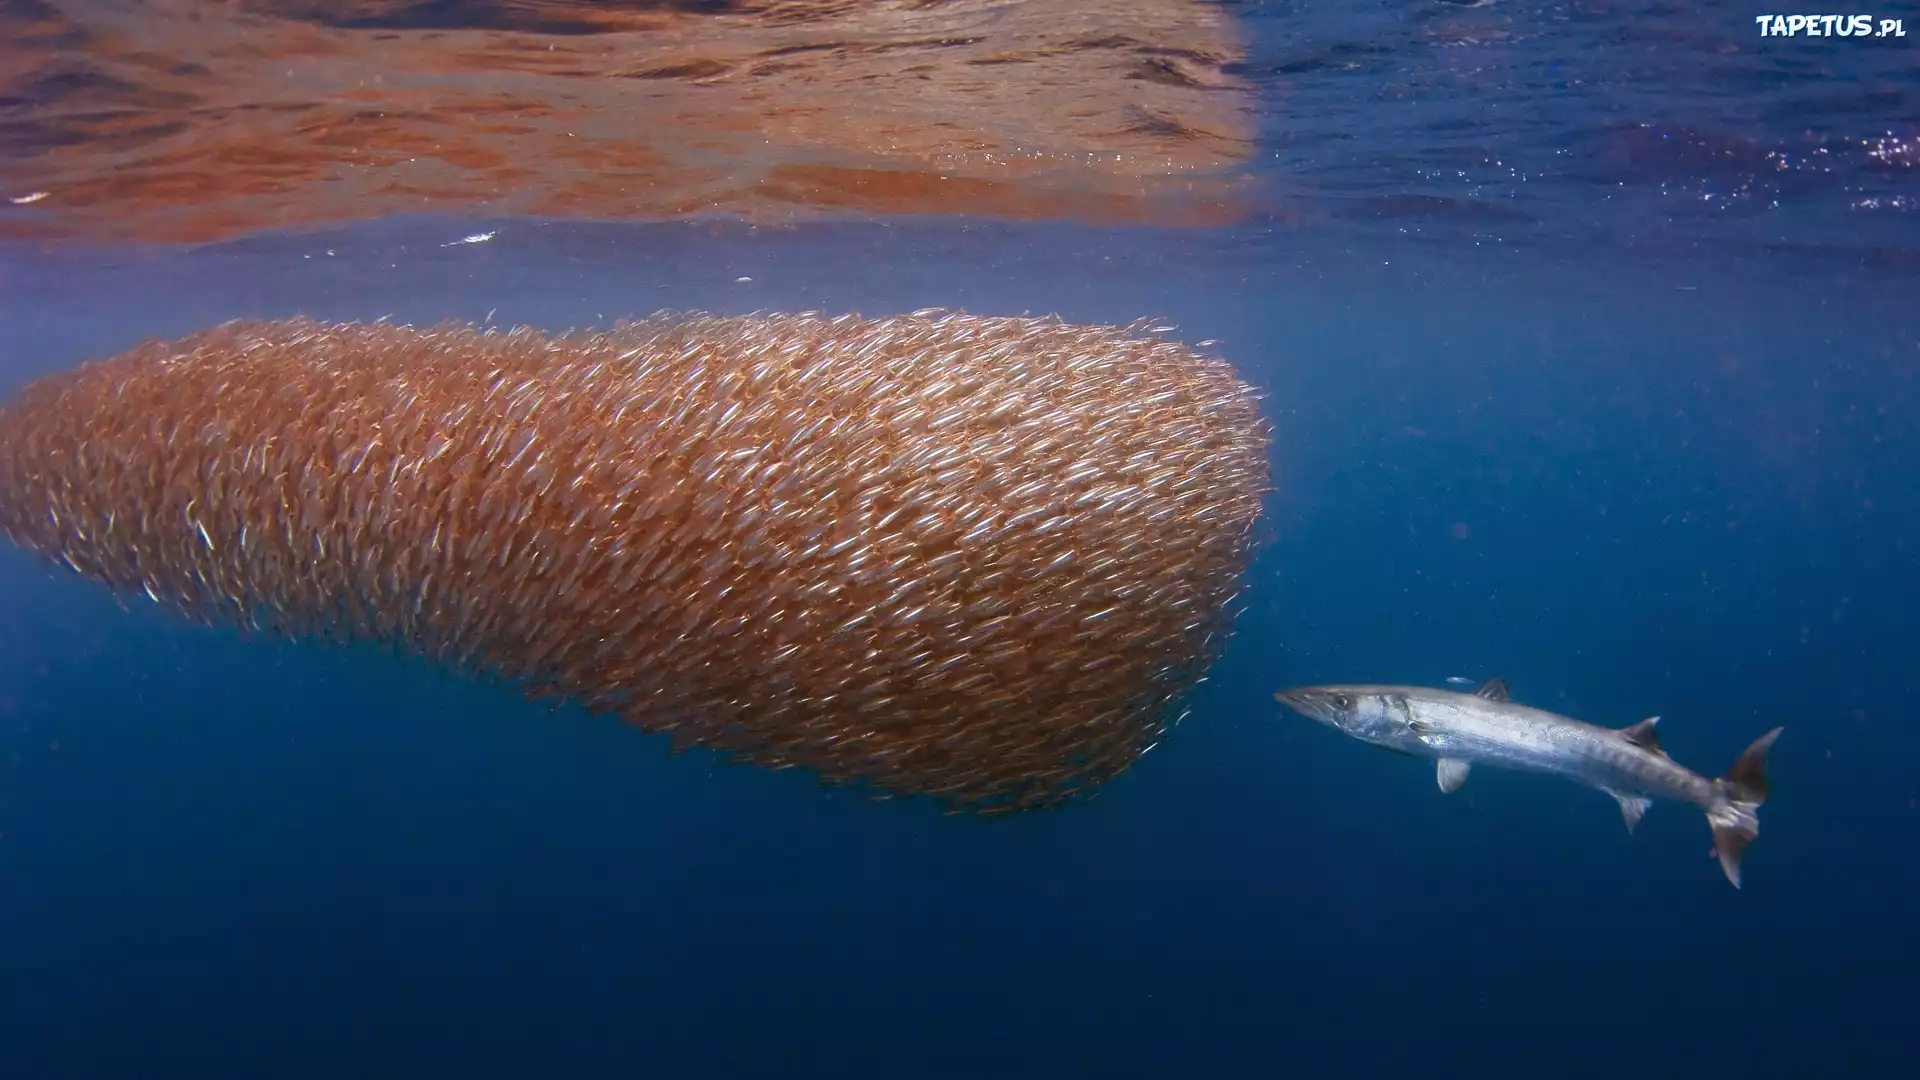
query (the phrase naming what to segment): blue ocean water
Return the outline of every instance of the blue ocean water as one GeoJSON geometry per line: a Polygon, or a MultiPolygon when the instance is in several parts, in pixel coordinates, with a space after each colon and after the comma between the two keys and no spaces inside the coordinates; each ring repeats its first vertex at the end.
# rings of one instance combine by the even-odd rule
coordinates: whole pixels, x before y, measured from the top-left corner
{"type": "MultiPolygon", "coordinates": [[[[0,563],[0,1076],[742,1076],[1888,1076],[1910,1063],[1920,744],[1906,716],[1919,691],[1920,592],[1908,539],[1920,528],[1919,325],[1907,211],[1848,214],[1812,171],[1746,169],[1803,214],[1771,214],[1748,196],[1729,225],[1701,208],[1731,173],[1675,151],[1610,207],[1567,176],[1532,192],[1422,193],[1387,167],[1410,131],[1427,158],[1466,120],[1372,105],[1405,82],[1407,48],[1355,7],[1304,30],[1270,7],[1251,63],[1273,108],[1330,119],[1320,142],[1273,130],[1273,180],[1333,188],[1372,161],[1361,195],[1318,199],[1312,220],[1182,232],[924,219],[764,229],[726,223],[605,225],[415,219],[191,249],[0,252],[0,392],[85,359],[237,316],[483,320],[566,328],[658,309],[1051,312],[1079,322],[1162,316],[1217,348],[1268,395],[1276,485],[1238,631],[1179,730],[1091,802],[989,822],[822,789],[809,778],[669,755],[661,739],[389,656],[194,627],[5,550],[0,563]],[[1654,713],[1677,760],[1716,774],[1759,732],[1785,724],[1743,891],[1726,886],[1699,813],[1660,804],[1631,838],[1608,798],[1553,780],[1486,772],[1444,797],[1426,765],[1354,744],[1276,707],[1276,688],[1329,681],[1440,682],[1502,676],[1520,701],[1619,726],[1654,713]],[[1387,67],[1351,89],[1297,76],[1350,63],[1387,67]]],[[[1727,91],[1726,126],[1793,127],[1772,83],[1727,91]]],[[[1503,70],[1607,69],[1608,36],[1572,60],[1510,42],[1503,70]]],[[[1915,167],[1864,164],[1846,182],[1911,199],[1915,167]]],[[[1913,49],[1872,54],[1897,102],[1913,102],[1913,49]]],[[[1481,134],[1501,161],[1556,147],[1498,123],[1481,134]]],[[[1553,107],[1489,75],[1487,109],[1553,107]]]]}

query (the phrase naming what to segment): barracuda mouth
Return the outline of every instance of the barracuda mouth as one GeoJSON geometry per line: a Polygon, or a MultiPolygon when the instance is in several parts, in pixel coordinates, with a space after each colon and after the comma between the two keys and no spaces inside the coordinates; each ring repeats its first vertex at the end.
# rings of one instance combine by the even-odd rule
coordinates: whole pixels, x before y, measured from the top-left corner
{"type": "Polygon", "coordinates": [[[1334,723],[1352,704],[1345,696],[1331,691],[1314,688],[1297,688],[1278,692],[1274,696],[1279,703],[1305,716],[1322,722],[1334,723]]]}

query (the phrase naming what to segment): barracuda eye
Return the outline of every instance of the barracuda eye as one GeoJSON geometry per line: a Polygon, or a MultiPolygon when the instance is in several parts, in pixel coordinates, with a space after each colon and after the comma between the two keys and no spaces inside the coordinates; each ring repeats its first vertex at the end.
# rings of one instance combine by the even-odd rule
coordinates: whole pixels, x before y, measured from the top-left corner
{"type": "Polygon", "coordinates": [[[1352,700],[1348,695],[1342,694],[1334,694],[1333,697],[1334,702],[1339,709],[1346,710],[1352,708],[1352,700]]]}

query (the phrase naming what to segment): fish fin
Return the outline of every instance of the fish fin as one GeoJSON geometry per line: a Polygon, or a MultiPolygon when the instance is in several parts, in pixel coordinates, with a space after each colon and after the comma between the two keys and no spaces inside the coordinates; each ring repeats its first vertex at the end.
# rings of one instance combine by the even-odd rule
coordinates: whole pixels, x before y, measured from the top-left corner
{"type": "Polygon", "coordinates": [[[1416,736],[1424,736],[1433,730],[1432,724],[1415,716],[1403,695],[1386,695],[1385,700],[1388,705],[1397,712],[1406,725],[1408,731],[1416,736]]]}
{"type": "Polygon", "coordinates": [[[1776,727],[1757,739],[1746,748],[1721,778],[1730,798],[1737,802],[1749,803],[1754,807],[1761,805],[1769,794],[1769,786],[1765,770],[1766,760],[1772,744],[1782,732],[1784,728],[1776,727]]]}
{"type": "Polygon", "coordinates": [[[1475,696],[1497,702],[1506,702],[1510,701],[1509,691],[1504,681],[1497,677],[1486,679],[1475,692],[1475,696]]]}
{"type": "Polygon", "coordinates": [[[1718,860],[1728,881],[1737,889],[1741,887],[1741,859],[1744,851],[1757,833],[1757,826],[1733,821],[1727,824],[1716,823],[1714,815],[1710,813],[1709,820],[1715,846],[1712,853],[1718,860]]]}
{"type": "Polygon", "coordinates": [[[1438,786],[1443,793],[1451,794],[1464,785],[1471,771],[1470,763],[1460,759],[1439,758],[1436,765],[1436,775],[1438,786]]]}
{"type": "Polygon", "coordinates": [[[1660,744],[1656,729],[1660,716],[1651,716],[1639,722],[1618,730],[1619,734],[1629,742],[1645,750],[1666,756],[1660,744]]]}
{"type": "Polygon", "coordinates": [[[1741,863],[1744,852],[1758,833],[1757,811],[1770,793],[1765,771],[1766,759],[1771,746],[1784,729],[1776,727],[1753,742],[1718,781],[1720,800],[1706,811],[1714,842],[1714,852],[1729,882],[1737,888],[1741,886],[1741,863]]]}
{"type": "Polygon", "coordinates": [[[1611,795],[1618,802],[1622,816],[1629,834],[1633,833],[1649,808],[1652,800],[1648,797],[1628,795],[1608,789],[1607,794],[1611,795]]]}

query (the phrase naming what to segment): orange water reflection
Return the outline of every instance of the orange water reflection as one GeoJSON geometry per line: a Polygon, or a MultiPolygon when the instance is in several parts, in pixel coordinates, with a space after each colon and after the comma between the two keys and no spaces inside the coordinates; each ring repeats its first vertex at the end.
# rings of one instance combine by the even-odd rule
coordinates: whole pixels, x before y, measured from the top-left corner
{"type": "Polygon", "coordinates": [[[0,235],[190,241],[413,211],[638,220],[720,211],[769,222],[822,213],[963,213],[1181,225],[1225,222],[1242,214],[1254,119],[1249,89],[1227,70],[1243,48],[1228,14],[1199,0],[966,0],[775,2],[515,0],[6,0],[0,3],[0,197],[0,235]]]}

